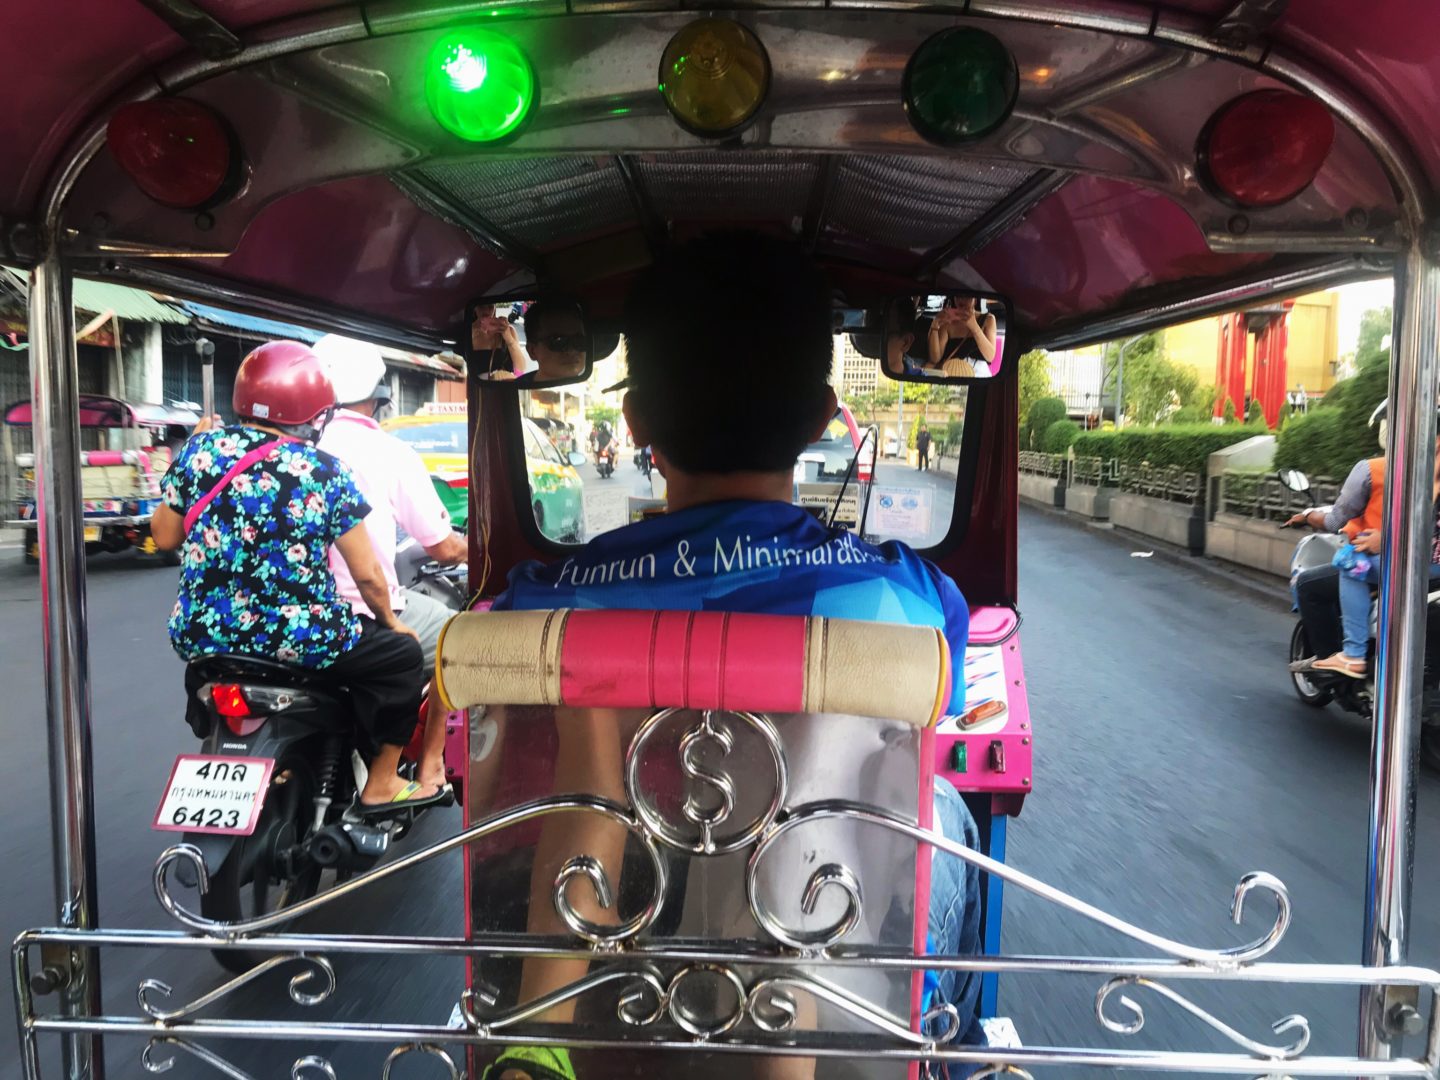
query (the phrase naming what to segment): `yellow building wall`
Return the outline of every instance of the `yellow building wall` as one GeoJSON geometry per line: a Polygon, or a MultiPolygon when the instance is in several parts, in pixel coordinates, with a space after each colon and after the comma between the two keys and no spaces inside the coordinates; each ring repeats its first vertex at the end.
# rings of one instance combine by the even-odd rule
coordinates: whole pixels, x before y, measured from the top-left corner
{"type": "MultiPolygon", "coordinates": [[[[1302,386],[1310,393],[1323,393],[1336,382],[1335,370],[1338,357],[1338,292],[1328,291],[1297,297],[1287,320],[1287,388],[1302,386]]],[[[1201,386],[1215,383],[1221,323],[1219,316],[1169,327],[1162,333],[1166,358],[1195,370],[1201,386]]],[[[1246,334],[1247,376],[1253,372],[1254,336],[1246,334]]]]}

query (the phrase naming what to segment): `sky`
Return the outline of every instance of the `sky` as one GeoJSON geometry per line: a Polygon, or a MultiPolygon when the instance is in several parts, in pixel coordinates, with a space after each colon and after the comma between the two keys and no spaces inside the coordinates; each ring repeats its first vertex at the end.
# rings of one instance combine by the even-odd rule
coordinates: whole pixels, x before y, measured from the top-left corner
{"type": "Polygon", "coordinates": [[[1393,282],[1390,277],[1340,286],[1336,290],[1340,297],[1338,311],[1338,350],[1341,355],[1353,353],[1356,347],[1361,316],[1367,310],[1391,305],[1393,296],[1393,282]]]}

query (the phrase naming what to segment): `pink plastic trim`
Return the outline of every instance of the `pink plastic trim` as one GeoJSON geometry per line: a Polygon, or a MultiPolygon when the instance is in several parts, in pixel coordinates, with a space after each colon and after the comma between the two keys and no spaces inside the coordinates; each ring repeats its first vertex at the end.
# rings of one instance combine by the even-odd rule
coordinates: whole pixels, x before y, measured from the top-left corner
{"type": "Polygon", "coordinates": [[[972,645],[994,645],[1013,632],[1018,624],[1018,616],[1014,610],[1002,607],[985,607],[970,610],[969,640],[972,645]]]}

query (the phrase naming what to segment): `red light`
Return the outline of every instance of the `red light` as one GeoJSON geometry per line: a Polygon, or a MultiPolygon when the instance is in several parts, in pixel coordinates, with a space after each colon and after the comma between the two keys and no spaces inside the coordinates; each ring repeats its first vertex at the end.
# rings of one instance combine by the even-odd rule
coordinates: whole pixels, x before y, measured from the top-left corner
{"type": "Polygon", "coordinates": [[[229,718],[242,718],[250,716],[250,707],[239,684],[216,684],[211,687],[211,696],[216,710],[221,716],[229,718]]]}
{"type": "Polygon", "coordinates": [[[1201,172],[1218,196],[1246,208],[1274,207],[1295,197],[1313,181],[1326,160],[1334,139],[1334,121],[1328,109],[1320,101],[1287,91],[1270,89],[1252,92],[1230,101],[1214,114],[1201,135],[1198,155],[1201,172]]]}
{"type": "Polygon", "coordinates": [[[237,159],[231,135],[223,120],[208,107],[187,99],[169,98],[123,105],[112,117],[107,125],[107,145],[119,165],[145,194],[162,205],[182,209],[194,209],[216,202],[232,185],[237,159]]]}

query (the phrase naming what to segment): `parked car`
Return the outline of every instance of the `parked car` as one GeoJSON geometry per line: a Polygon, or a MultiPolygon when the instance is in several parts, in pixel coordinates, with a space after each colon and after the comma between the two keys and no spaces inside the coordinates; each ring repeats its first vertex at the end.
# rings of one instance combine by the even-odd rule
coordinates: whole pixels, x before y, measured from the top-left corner
{"type": "Polygon", "coordinates": [[[898,457],[900,453],[900,441],[898,437],[894,435],[890,435],[885,437],[883,444],[883,456],[890,458],[898,457]]]}
{"type": "MultiPolygon", "coordinates": [[[[580,542],[584,534],[583,481],[569,460],[563,456],[539,426],[527,418],[522,418],[525,452],[533,510],[537,525],[546,537],[561,542],[580,542]]],[[[468,520],[469,463],[466,416],[462,414],[400,416],[383,422],[382,428],[411,445],[419,453],[431,475],[431,479],[457,528],[464,529],[468,520]]]]}
{"type": "Polygon", "coordinates": [[[546,435],[562,456],[566,457],[578,449],[573,428],[569,423],[558,419],[547,417],[531,417],[531,421],[546,435]]]}

